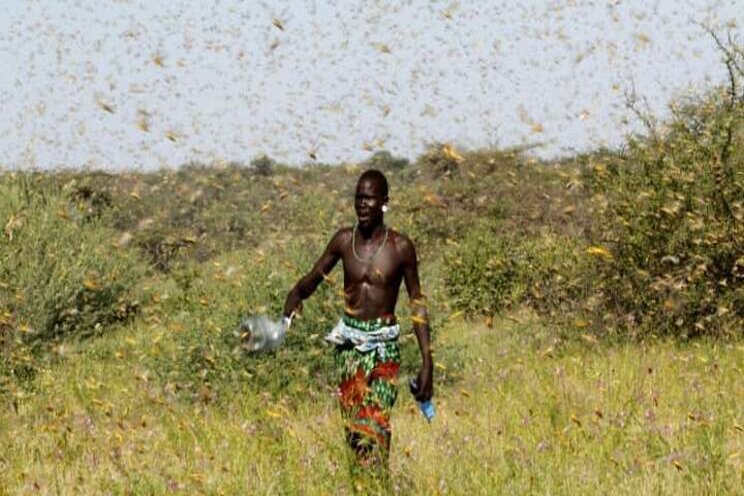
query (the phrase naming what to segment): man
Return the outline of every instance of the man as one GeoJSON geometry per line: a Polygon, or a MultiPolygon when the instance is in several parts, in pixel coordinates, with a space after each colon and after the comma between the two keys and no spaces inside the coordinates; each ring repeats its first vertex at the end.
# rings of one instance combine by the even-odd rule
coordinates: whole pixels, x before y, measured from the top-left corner
{"type": "Polygon", "coordinates": [[[415,248],[410,239],[386,226],[383,221],[388,202],[388,185],[384,174],[377,170],[367,170],[358,179],[355,198],[356,226],[340,229],[333,237],[311,271],[297,282],[288,295],[284,307],[285,318],[301,309],[302,301],[310,296],[334,267],[338,260],[342,261],[344,273],[345,313],[326,339],[335,344],[335,360],[340,382],[339,393],[347,440],[361,466],[384,465],[389,455],[391,431],[390,414],[397,397],[397,377],[400,365],[400,353],[398,343],[399,326],[396,321],[395,310],[401,282],[405,281],[411,304],[413,326],[420,348],[422,363],[417,379],[416,400],[425,402],[432,397],[432,366],[427,311],[419,281],[415,248]]]}

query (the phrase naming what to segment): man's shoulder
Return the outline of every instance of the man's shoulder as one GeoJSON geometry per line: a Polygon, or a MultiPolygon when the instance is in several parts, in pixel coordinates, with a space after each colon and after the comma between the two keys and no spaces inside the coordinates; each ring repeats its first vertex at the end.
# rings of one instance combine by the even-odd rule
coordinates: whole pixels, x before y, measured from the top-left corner
{"type": "Polygon", "coordinates": [[[393,228],[389,228],[389,235],[395,239],[397,243],[412,243],[412,242],[409,236],[408,236],[404,233],[397,230],[393,228]]]}
{"type": "Polygon", "coordinates": [[[392,228],[389,228],[389,235],[394,244],[400,253],[404,253],[410,251],[414,249],[414,245],[412,240],[407,235],[392,228]]]}
{"type": "Polygon", "coordinates": [[[352,236],[353,226],[340,227],[337,231],[336,231],[331,239],[332,244],[340,246],[350,241],[352,236]]]}
{"type": "Polygon", "coordinates": [[[344,226],[337,229],[337,230],[334,235],[334,238],[341,237],[352,236],[353,226],[344,226]]]}

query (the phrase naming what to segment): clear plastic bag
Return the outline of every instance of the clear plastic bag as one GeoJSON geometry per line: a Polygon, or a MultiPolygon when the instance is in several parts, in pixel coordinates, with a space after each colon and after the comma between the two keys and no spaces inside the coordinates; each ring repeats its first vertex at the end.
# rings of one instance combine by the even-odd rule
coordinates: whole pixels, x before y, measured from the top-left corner
{"type": "Polygon", "coordinates": [[[279,347],[285,339],[287,331],[292,319],[286,318],[279,320],[273,320],[265,315],[255,315],[248,317],[241,322],[238,331],[243,341],[242,347],[250,352],[261,352],[273,350],[279,347]]]}

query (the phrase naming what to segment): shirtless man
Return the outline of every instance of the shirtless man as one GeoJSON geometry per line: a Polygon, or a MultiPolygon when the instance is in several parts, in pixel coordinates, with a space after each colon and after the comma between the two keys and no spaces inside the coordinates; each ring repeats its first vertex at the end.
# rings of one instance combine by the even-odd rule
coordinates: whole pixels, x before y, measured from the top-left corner
{"type": "Polygon", "coordinates": [[[346,311],[338,324],[325,339],[335,344],[334,356],[340,383],[339,394],[347,441],[362,466],[380,465],[388,459],[391,432],[390,413],[397,397],[397,377],[400,364],[398,341],[399,327],[394,316],[401,282],[405,281],[411,304],[411,317],[421,353],[422,363],[417,379],[418,384],[417,401],[428,401],[432,396],[432,363],[427,312],[419,281],[415,248],[410,239],[386,226],[383,221],[389,198],[387,180],[379,170],[367,170],[358,179],[355,198],[357,225],[340,229],[333,237],[311,271],[297,282],[287,296],[284,308],[285,318],[302,309],[302,301],[313,293],[339,260],[343,263],[346,311]]]}

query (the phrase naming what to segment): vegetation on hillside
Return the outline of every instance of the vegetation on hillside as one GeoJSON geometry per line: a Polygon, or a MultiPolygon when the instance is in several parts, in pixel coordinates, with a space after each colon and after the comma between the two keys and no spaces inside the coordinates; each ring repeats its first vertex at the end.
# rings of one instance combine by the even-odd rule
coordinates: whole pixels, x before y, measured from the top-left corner
{"type": "MultiPolygon", "coordinates": [[[[332,272],[298,317],[283,348],[263,355],[247,355],[237,328],[242,317],[257,312],[278,316],[290,285],[307,271],[337,228],[354,223],[353,192],[358,175],[368,166],[384,170],[391,186],[391,207],[385,222],[415,239],[434,337],[437,390],[443,426],[431,438],[407,415],[394,459],[399,492],[469,493],[499,486],[520,492],[574,493],[580,481],[591,492],[731,492],[742,485],[742,412],[740,407],[744,317],[744,61],[739,48],[721,44],[730,77],[728,86],[671,104],[672,117],[661,124],[639,111],[649,130],[617,150],[600,150],[554,163],[539,162],[520,150],[459,150],[447,143],[435,143],[413,163],[380,151],[366,163],[288,167],[263,155],[249,164],[188,165],[176,171],[113,174],[75,171],[0,173],[0,397],[8,407],[0,412],[0,468],[2,486],[62,491],[76,480],[89,492],[207,492],[252,487],[261,493],[296,492],[307,477],[321,493],[350,490],[337,463],[341,442],[329,441],[338,426],[333,413],[327,348],[321,339],[344,309],[341,269],[332,272]],[[464,465],[434,471],[457,451],[464,465]],[[64,462],[61,472],[42,461],[51,455],[64,462]]],[[[403,336],[404,377],[415,372],[419,354],[412,334],[403,336]]],[[[405,295],[398,306],[403,323],[410,317],[405,295]]]]}
{"type": "Polygon", "coordinates": [[[624,333],[666,334],[683,337],[707,334],[719,336],[742,334],[744,312],[744,122],[744,53],[725,51],[730,77],[729,85],[702,96],[689,96],[672,105],[672,120],[655,126],[649,116],[644,119],[650,127],[648,135],[632,138],[621,153],[582,157],[587,184],[593,195],[594,220],[589,238],[608,249],[595,253],[606,260],[599,267],[602,307],[620,319],[624,333]]]}
{"type": "Polygon", "coordinates": [[[65,342],[104,333],[116,324],[128,321],[138,310],[137,288],[146,270],[137,253],[118,245],[115,231],[96,218],[88,218],[84,208],[79,208],[65,196],[37,183],[32,176],[13,174],[5,176],[0,184],[0,218],[4,227],[3,242],[0,247],[0,378],[4,383],[12,377],[23,380],[33,378],[40,361],[49,357],[49,352],[64,349],[65,342]]]}

